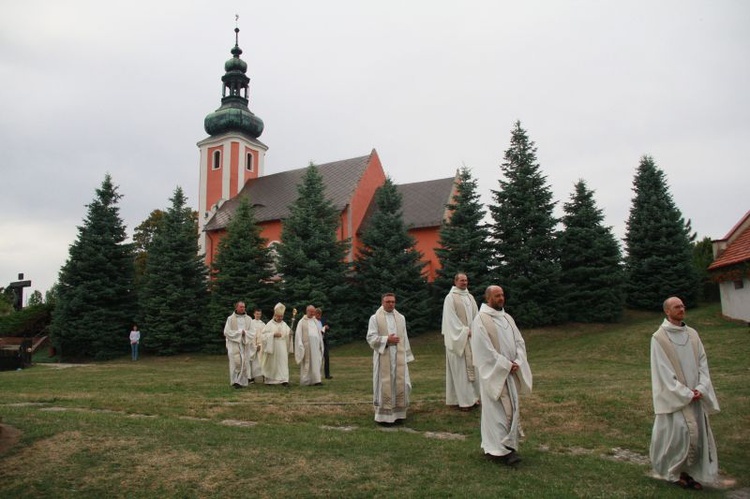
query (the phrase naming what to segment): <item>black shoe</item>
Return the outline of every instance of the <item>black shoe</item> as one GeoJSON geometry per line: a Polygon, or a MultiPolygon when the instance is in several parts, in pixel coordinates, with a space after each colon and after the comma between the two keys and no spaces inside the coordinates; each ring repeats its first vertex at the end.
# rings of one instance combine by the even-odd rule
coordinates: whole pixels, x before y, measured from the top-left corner
{"type": "Polygon", "coordinates": [[[315,383],[314,386],[321,386],[324,384],[321,382],[317,382],[319,383],[315,383]]]}
{"type": "Polygon", "coordinates": [[[332,379],[332,376],[326,376],[325,379],[332,379]]]}
{"type": "Polygon", "coordinates": [[[235,389],[239,389],[242,388],[242,385],[238,384],[240,383],[235,383],[232,385],[235,389]]]}
{"type": "Polygon", "coordinates": [[[288,382],[284,382],[283,381],[282,386],[287,387],[289,386],[289,383],[288,382]]]}
{"type": "Polygon", "coordinates": [[[254,378],[248,378],[248,384],[254,384],[255,382],[254,378]]]}
{"type": "Polygon", "coordinates": [[[504,461],[506,465],[511,466],[515,465],[521,462],[522,460],[520,455],[515,451],[511,451],[510,453],[505,456],[504,457],[504,461]]]}

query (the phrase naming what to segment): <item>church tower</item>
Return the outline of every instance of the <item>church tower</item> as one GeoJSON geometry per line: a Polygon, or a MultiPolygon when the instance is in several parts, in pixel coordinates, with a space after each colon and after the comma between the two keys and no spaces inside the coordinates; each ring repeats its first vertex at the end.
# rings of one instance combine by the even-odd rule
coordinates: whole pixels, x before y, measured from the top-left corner
{"type": "Polygon", "coordinates": [[[238,44],[239,28],[235,28],[235,45],[231,50],[232,57],[224,65],[225,73],[222,79],[222,91],[221,106],[215,111],[205,116],[204,129],[210,136],[197,143],[200,153],[199,202],[199,241],[202,253],[206,250],[204,226],[222,203],[236,196],[248,180],[262,176],[265,156],[268,147],[257,139],[263,132],[264,122],[248,109],[248,88],[250,79],[246,74],[248,64],[239,57],[243,53],[238,44]]]}

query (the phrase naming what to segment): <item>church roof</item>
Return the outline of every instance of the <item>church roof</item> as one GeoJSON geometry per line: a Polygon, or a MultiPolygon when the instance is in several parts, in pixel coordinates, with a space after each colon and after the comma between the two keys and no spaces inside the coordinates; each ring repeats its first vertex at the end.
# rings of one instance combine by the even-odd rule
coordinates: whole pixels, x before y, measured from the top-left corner
{"type": "Polygon", "coordinates": [[[709,271],[743,262],[750,261],[750,211],[748,211],[742,219],[729,231],[725,237],[717,242],[727,241],[727,247],[718,256],[708,268],[709,271]]]}
{"type": "MultiPolygon", "coordinates": [[[[248,181],[238,195],[223,204],[205,226],[206,231],[217,230],[226,228],[241,199],[246,196],[254,206],[255,221],[262,222],[284,219],[289,216],[289,206],[298,198],[298,189],[307,167],[259,177],[248,181]]],[[[338,211],[342,211],[350,201],[375,151],[369,155],[318,165],[316,165],[325,186],[325,194],[338,211]]]]}
{"type": "MultiPolygon", "coordinates": [[[[403,219],[407,229],[415,229],[440,226],[445,216],[446,206],[450,201],[455,183],[454,177],[397,185],[396,190],[401,194],[403,219]]],[[[373,197],[364,220],[358,231],[360,233],[366,230],[371,217],[377,210],[376,199],[373,197]]]]}
{"type": "Polygon", "coordinates": [[[442,224],[446,210],[446,205],[450,202],[455,182],[454,176],[441,179],[404,184],[396,186],[402,197],[403,218],[408,229],[438,226],[442,224]]]}
{"type": "MultiPolygon", "coordinates": [[[[248,181],[238,195],[222,204],[214,215],[206,224],[204,230],[209,231],[225,229],[243,197],[247,197],[253,206],[256,222],[263,222],[286,219],[289,215],[289,206],[298,198],[298,187],[307,168],[301,168],[264,176],[248,181]]],[[[402,197],[402,209],[405,223],[408,229],[441,226],[447,205],[450,201],[455,181],[454,177],[399,185],[396,186],[402,197]]],[[[369,155],[323,164],[316,166],[323,179],[326,195],[340,213],[350,202],[359,183],[366,170],[375,151],[369,155]]],[[[375,208],[374,197],[364,223],[375,208]]]]}

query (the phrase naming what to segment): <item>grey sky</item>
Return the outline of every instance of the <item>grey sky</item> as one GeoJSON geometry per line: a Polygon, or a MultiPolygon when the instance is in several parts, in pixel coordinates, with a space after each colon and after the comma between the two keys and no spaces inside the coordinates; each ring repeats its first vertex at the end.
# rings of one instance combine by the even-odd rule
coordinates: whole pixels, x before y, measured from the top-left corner
{"type": "Polygon", "coordinates": [[[121,212],[130,232],[154,209],[166,207],[175,186],[182,186],[192,206],[197,207],[198,141],[204,138],[203,117],[220,106],[222,69],[234,43],[234,13],[239,14],[240,42],[250,78],[250,109],[266,122],[261,140],[268,145],[266,174],[363,155],[376,148],[387,172],[398,184],[451,176],[462,165],[470,166],[486,202],[500,177],[500,167],[514,121],[519,119],[538,148],[538,159],[561,209],[579,178],[586,180],[617,236],[622,238],[631,200],[633,176],[643,154],[650,154],[665,172],[676,203],[701,237],[721,238],[750,207],[747,190],[750,185],[750,3],[742,0],[608,1],[494,1],[294,0],[274,2],[135,0],[128,2],[3,0],[0,21],[0,194],[5,212],[0,220],[0,287],[24,272],[42,292],[54,283],[95,191],[108,171],[122,194],[121,212]]]}

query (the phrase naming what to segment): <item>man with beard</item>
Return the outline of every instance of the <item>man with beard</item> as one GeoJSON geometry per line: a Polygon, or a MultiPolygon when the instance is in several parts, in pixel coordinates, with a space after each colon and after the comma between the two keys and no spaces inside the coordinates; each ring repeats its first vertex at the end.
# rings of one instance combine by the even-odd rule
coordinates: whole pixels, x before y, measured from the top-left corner
{"type": "Polygon", "coordinates": [[[678,297],[671,297],[664,301],[663,307],[666,317],[657,332],[652,335],[651,346],[651,370],[653,403],[655,416],[650,447],[650,457],[656,477],[668,480],[685,489],[700,490],[704,487],[700,482],[715,483],[718,475],[718,462],[715,443],[708,416],[720,410],[709,372],[706,353],[697,332],[684,323],[685,306],[678,297]]]}
{"type": "Polygon", "coordinates": [[[481,446],[487,458],[499,461],[511,466],[520,462],[521,458],[518,452],[520,433],[520,420],[519,403],[520,395],[530,393],[532,388],[532,374],[527,360],[525,343],[512,317],[504,311],[505,298],[503,289],[499,286],[493,285],[486,289],[485,300],[472,324],[471,342],[481,398],[481,446]]]}
{"type": "Polygon", "coordinates": [[[460,410],[467,411],[476,406],[480,400],[478,385],[476,379],[470,340],[471,334],[471,324],[478,311],[475,299],[468,291],[468,279],[465,273],[457,273],[454,278],[454,285],[444,300],[441,330],[444,340],[446,355],[446,405],[453,406],[458,406],[460,410]]]}

